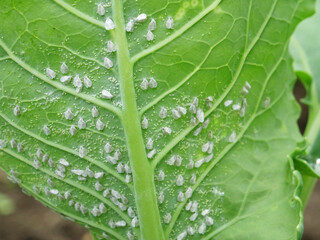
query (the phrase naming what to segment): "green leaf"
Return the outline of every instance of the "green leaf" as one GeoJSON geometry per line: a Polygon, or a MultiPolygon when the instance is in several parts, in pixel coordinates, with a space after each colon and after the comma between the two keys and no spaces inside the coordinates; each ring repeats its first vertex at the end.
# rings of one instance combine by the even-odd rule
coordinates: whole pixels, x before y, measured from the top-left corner
{"type": "Polygon", "coordinates": [[[295,79],[288,50],[289,39],[297,24],[312,13],[313,0],[273,0],[260,1],[244,0],[124,1],[116,0],[106,3],[98,12],[104,16],[96,14],[99,1],[45,0],[8,0],[0,2],[0,106],[0,166],[8,173],[8,177],[37,199],[59,213],[88,227],[96,238],[127,239],[134,235],[139,239],[183,239],[188,229],[187,239],[299,239],[301,232],[301,204],[298,196],[300,189],[300,176],[287,158],[301,139],[296,122],[299,111],[292,95],[292,87],[295,79]],[[147,21],[135,23],[133,32],[125,32],[126,24],[143,12],[147,14],[147,21]],[[157,22],[156,29],[148,33],[148,27],[152,17],[157,22]],[[70,75],[73,79],[68,83],[62,83],[59,78],[70,75]],[[92,86],[84,87],[85,76],[92,80],[92,86]],[[117,52],[112,52],[112,45],[109,41],[115,43],[117,52]]]}
{"type": "Polygon", "coordinates": [[[320,34],[317,30],[320,23],[320,1],[317,1],[317,13],[312,17],[303,22],[297,29],[291,41],[291,51],[294,58],[294,66],[298,76],[305,85],[307,92],[307,97],[303,100],[309,107],[309,116],[307,128],[305,134],[308,143],[307,148],[300,152],[299,151],[293,154],[296,169],[297,169],[304,174],[313,177],[320,177],[320,71],[319,67],[320,61],[320,34]]]}

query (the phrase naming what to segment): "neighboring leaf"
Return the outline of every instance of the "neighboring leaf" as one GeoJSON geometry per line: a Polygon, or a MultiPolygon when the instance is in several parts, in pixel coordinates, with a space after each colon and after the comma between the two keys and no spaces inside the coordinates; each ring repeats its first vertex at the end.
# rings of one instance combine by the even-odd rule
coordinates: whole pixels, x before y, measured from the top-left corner
{"type": "MultiPolygon", "coordinates": [[[[153,0],[125,1],[115,0],[104,5],[105,13],[99,1],[47,0],[0,0],[0,106],[0,165],[8,174],[9,178],[50,208],[88,227],[95,237],[118,239],[133,239],[132,234],[142,239],[299,239],[301,234],[301,203],[299,199],[300,178],[287,157],[301,140],[296,121],[299,111],[292,94],[292,86],[295,80],[288,51],[289,39],[297,24],[312,13],[313,0],[269,0],[261,1],[243,0],[165,1],[153,0]],[[147,14],[147,22],[136,22],[132,33],[125,32],[126,24],[143,12],[147,14]],[[62,84],[60,78],[69,74],[73,78],[70,83],[62,84]],[[148,32],[151,17],[157,21],[156,29],[148,32]],[[86,75],[92,80],[92,88],[87,78],[87,87],[81,86],[86,75]],[[116,45],[116,53],[113,47],[110,41],[116,45]]],[[[138,20],[143,20],[145,15],[140,15],[138,20]]]]}
{"type": "Polygon", "coordinates": [[[309,115],[308,124],[305,135],[308,141],[309,141],[308,148],[300,152],[293,153],[293,157],[295,161],[295,168],[304,174],[313,177],[320,177],[320,67],[319,69],[320,61],[320,34],[318,29],[320,24],[320,1],[317,1],[316,10],[317,8],[317,13],[312,17],[303,22],[297,29],[292,38],[290,49],[294,58],[294,66],[300,79],[302,80],[307,91],[307,97],[303,100],[309,107],[309,115]]]}

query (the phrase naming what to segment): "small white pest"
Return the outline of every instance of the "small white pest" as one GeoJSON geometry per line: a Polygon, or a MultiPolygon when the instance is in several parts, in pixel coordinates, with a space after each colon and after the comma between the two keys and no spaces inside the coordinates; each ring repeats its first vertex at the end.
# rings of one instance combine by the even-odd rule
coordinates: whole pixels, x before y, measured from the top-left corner
{"type": "Polygon", "coordinates": [[[98,107],[93,106],[95,107],[93,107],[91,113],[92,111],[92,117],[96,118],[97,117],[99,116],[99,112],[97,108],[98,107]]]}
{"type": "Polygon", "coordinates": [[[208,226],[212,226],[214,223],[213,217],[212,219],[210,216],[205,216],[205,224],[208,226]]]}
{"type": "Polygon", "coordinates": [[[187,229],[187,233],[192,236],[193,235],[195,234],[195,231],[193,227],[192,226],[188,226],[187,229]]]}
{"type": "Polygon", "coordinates": [[[197,218],[198,217],[198,213],[196,212],[192,214],[189,219],[190,219],[190,221],[194,222],[197,218]]]}
{"type": "Polygon", "coordinates": [[[164,217],[164,223],[168,224],[171,220],[171,216],[172,217],[170,213],[167,213],[164,217]]]}
{"type": "Polygon", "coordinates": [[[46,72],[47,76],[51,79],[54,79],[56,76],[56,72],[55,71],[48,67],[47,69],[46,67],[46,72]]]}
{"type": "Polygon", "coordinates": [[[163,127],[162,130],[163,134],[166,135],[171,135],[172,131],[171,128],[167,127],[163,127]]]}
{"type": "Polygon", "coordinates": [[[10,143],[11,148],[15,148],[17,145],[17,143],[15,139],[12,139],[11,138],[10,143]]]}
{"type": "Polygon", "coordinates": [[[115,25],[112,19],[108,17],[107,16],[105,23],[105,29],[109,31],[109,30],[113,30],[115,27],[115,25]]]}
{"type": "Polygon", "coordinates": [[[166,28],[169,29],[173,29],[174,25],[174,21],[172,17],[170,16],[169,16],[166,22],[166,28]]]}
{"type": "Polygon", "coordinates": [[[95,187],[96,191],[102,191],[103,190],[103,186],[101,185],[99,181],[98,180],[95,184],[95,187]]]}
{"type": "Polygon", "coordinates": [[[149,122],[147,118],[145,117],[144,117],[141,124],[142,129],[148,129],[149,125],[149,122]]]}
{"type": "Polygon", "coordinates": [[[233,100],[226,100],[224,103],[225,107],[226,107],[230,106],[233,102],[233,100]]]}
{"type": "Polygon", "coordinates": [[[88,88],[92,87],[92,83],[91,79],[87,76],[85,74],[84,79],[84,85],[87,89],[88,88]]]}
{"type": "Polygon", "coordinates": [[[198,108],[197,111],[196,116],[199,122],[203,123],[204,121],[204,113],[202,109],[200,108],[198,108]]]}
{"type": "Polygon", "coordinates": [[[147,15],[144,13],[140,14],[135,18],[136,23],[137,22],[145,22],[147,19],[147,15]]]}
{"type": "Polygon", "coordinates": [[[161,107],[159,114],[159,117],[163,119],[167,117],[167,111],[165,107],[161,107]]]}
{"type": "Polygon", "coordinates": [[[69,72],[69,69],[65,62],[63,62],[60,67],[60,70],[62,74],[65,74],[69,72]]]}
{"type": "Polygon", "coordinates": [[[180,114],[185,115],[187,114],[187,112],[186,108],[179,106],[178,105],[177,110],[178,110],[180,114]]]}
{"type": "Polygon", "coordinates": [[[146,149],[151,150],[153,147],[153,142],[152,138],[148,138],[146,145],[146,149]]]}
{"type": "Polygon", "coordinates": [[[165,178],[165,173],[161,170],[160,170],[157,177],[158,181],[163,181],[165,178]]]}
{"type": "Polygon", "coordinates": [[[152,18],[149,24],[148,29],[148,30],[153,31],[156,29],[156,20],[152,18]]]}
{"type": "Polygon", "coordinates": [[[7,145],[6,141],[2,139],[0,139],[0,149],[4,149],[7,145]]]}
{"type": "Polygon", "coordinates": [[[193,191],[191,187],[188,187],[185,193],[185,197],[188,199],[192,197],[192,195],[193,191]]]}
{"type": "Polygon", "coordinates": [[[131,21],[130,19],[126,26],[126,31],[129,32],[133,32],[134,28],[135,22],[132,18],[131,21]]]}
{"type": "Polygon", "coordinates": [[[228,139],[230,143],[232,143],[236,142],[236,138],[237,136],[235,131],[232,131],[231,135],[229,137],[229,139],[228,139]]]}
{"type": "Polygon", "coordinates": [[[157,81],[152,77],[151,76],[149,83],[148,87],[149,86],[151,88],[156,88],[157,86],[157,81]]]}
{"type": "Polygon", "coordinates": [[[105,15],[105,9],[101,3],[99,3],[97,7],[97,13],[101,16],[105,15]]]}
{"type": "Polygon", "coordinates": [[[82,146],[80,146],[79,149],[79,157],[82,158],[83,158],[87,155],[88,151],[82,146]]]}
{"type": "Polygon", "coordinates": [[[72,76],[63,76],[60,78],[60,82],[64,84],[68,84],[71,80],[72,78],[72,76]]]}
{"type": "Polygon", "coordinates": [[[69,107],[65,113],[64,112],[65,119],[70,120],[72,120],[74,116],[74,114],[73,114],[71,109],[69,107]]]}
{"type": "Polygon", "coordinates": [[[233,110],[237,111],[241,109],[241,105],[239,104],[234,104],[232,107],[233,110]]]}
{"type": "Polygon", "coordinates": [[[132,219],[131,224],[131,226],[134,227],[134,228],[139,226],[139,221],[137,217],[136,216],[132,219]]]}
{"type": "Polygon", "coordinates": [[[141,82],[140,86],[142,90],[147,90],[148,88],[149,83],[148,82],[147,78],[143,78],[142,82],[141,82]]]}
{"type": "Polygon", "coordinates": [[[152,31],[148,30],[147,35],[146,33],[146,37],[147,41],[153,41],[154,39],[154,35],[152,31]]]}
{"type": "Polygon", "coordinates": [[[105,146],[104,147],[105,152],[107,153],[111,153],[113,151],[113,147],[111,146],[110,142],[107,142],[105,146]]]}
{"type": "Polygon", "coordinates": [[[182,186],[184,183],[184,179],[182,175],[178,175],[176,182],[177,187],[178,186],[182,186]]]}
{"type": "Polygon", "coordinates": [[[206,227],[208,226],[204,223],[203,223],[199,226],[198,231],[198,233],[202,235],[206,232],[206,227]]]}
{"type": "Polygon", "coordinates": [[[21,110],[19,105],[16,105],[13,110],[13,112],[15,116],[19,116],[21,114],[21,110]]]}
{"type": "Polygon", "coordinates": [[[96,128],[97,130],[102,131],[104,129],[105,125],[99,118],[96,123],[96,128]]]}
{"type": "Polygon", "coordinates": [[[111,91],[106,90],[102,90],[101,95],[102,98],[110,100],[111,99],[114,97],[110,92],[111,91]]]}
{"type": "Polygon", "coordinates": [[[181,116],[180,112],[177,110],[176,109],[172,109],[172,115],[174,119],[179,119],[181,116]]]}
{"type": "Polygon", "coordinates": [[[50,128],[46,125],[43,126],[43,131],[45,135],[49,136],[51,133],[51,132],[50,128]]]}
{"type": "Polygon", "coordinates": [[[187,231],[184,231],[177,236],[177,240],[184,240],[187,236],[187,231]]]}
{"type": "Polygon", "coordinates": [[[158,197],[158,203],[161,204],[165,201],[164,200],[165,197],[163,192],[160,192],[159,196],[158,197]]]}
{"type": "Polygon", "coordinates": [[[69,130],[69,131],[72,137],[73,136],[77,133],[77,130],[75,126],[73,125],[72,124],[69,130]]]}
{"type": "Polygon", "coordinates": [[[182,202],[185,200],[185,197],[183,192],[179,191],[177,198],[177,201],[182,202]]]}
{"type": "Polygon", "coordinates": [[[149,159],[153,158],[155,155],[157,151],[155,150],[157,149],[154,149],[148,153],[147,156],[149,159]]]}
{"type": "Polygon", "coordinates": [[[80,117],[78,121],[78,128],[81,129],[85,129],[86,127],[86,123],[82,117],[80,117]]]}
{"type": "Polygon", "coordinates": [[[82,89],[83,85],[81,80],[79,76],[80,75],[76,75],[73,80],[73,86],[76,87],[76,92],[80,92],[82,89]]]}
{"type": "Polygon", "coordinates": [[[110,54],[111,53],[116,51],[116,46],[110,39],[107,43],[107,50],[110,54]]]}
{"type": "Polygon", "coordinates": [[[107,57],[105,57],[104,60],[104,66],[108,69],[112,68],[113,67],[113,63],[112,60],[111,60],[107,57]]]}

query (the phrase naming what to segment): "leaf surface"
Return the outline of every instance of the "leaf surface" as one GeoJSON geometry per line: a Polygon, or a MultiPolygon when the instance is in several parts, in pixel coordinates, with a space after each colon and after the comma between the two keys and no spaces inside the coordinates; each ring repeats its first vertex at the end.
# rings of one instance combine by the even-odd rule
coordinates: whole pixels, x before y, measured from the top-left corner
{"type": "Polygon", "coordinates": [[[0,2],[0,140],[0,165],[8,174],[9,178],[20,185],[27,192],[54,210],[86,226],[98,237],[121,239],[166,239],[297,239],[301,229],[300,219],[301,209],[297,196],[299,176],[292,168],[287,156],[301,139],[296,123],[298,109],[291,92],[294,79],[288,47],[290,37],[296,25],[312,13],[312,1],[287,0],[267,1],[238,0],[140,1],[114,1],[104,4],[105,13],[102,17],[96,13],[99,1],[43,0],[8,0],[0,2]],[[143,13],[147,14],[146,22],[136,22],[133,32],[125,32],[126,24],[143,13]],[[156,29],[148,33],[148,27],[152,17],[157,21],[156,29]],[[92,87],[84,87],[85,75],[92,81],[92,87]],[[112,49],[109,41],[116,45],[116,51],[111,53],[112,49]],[[73,79],[65,84],[59,80],[68,81],[69,74],[73,79]]]}

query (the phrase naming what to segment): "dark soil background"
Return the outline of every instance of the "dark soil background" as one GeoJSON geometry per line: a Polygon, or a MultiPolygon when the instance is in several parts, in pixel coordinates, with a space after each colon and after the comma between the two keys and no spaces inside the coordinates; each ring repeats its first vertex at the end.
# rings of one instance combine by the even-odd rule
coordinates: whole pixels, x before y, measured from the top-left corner
{"type": "MultiPolygon", "coordinates": [[[[3,193],[10,197],[14,202],[16,206],[15,212],[7,216],[0,215],[0,240],[91,240],[90,236],[85,229],[70,221],[64,219],[56,213],[45,207],[31,197],[24,195],[18,187],[8,182],[4,173],[0,171],[0,193],[3,193]]],[[[305,232],[302,240],[320,240],[320,182],[318,182],[305,212],[305,232]]],[[[307,116],[308,112],[306,107],[302,105],[302,113],[298,123],[302,132],[303,132],[307,121],[307,116]]],[[[298,83],[295,88],[295,94],[298,99],[304,98],[305,92],[301,84],[298,83]]]]}

